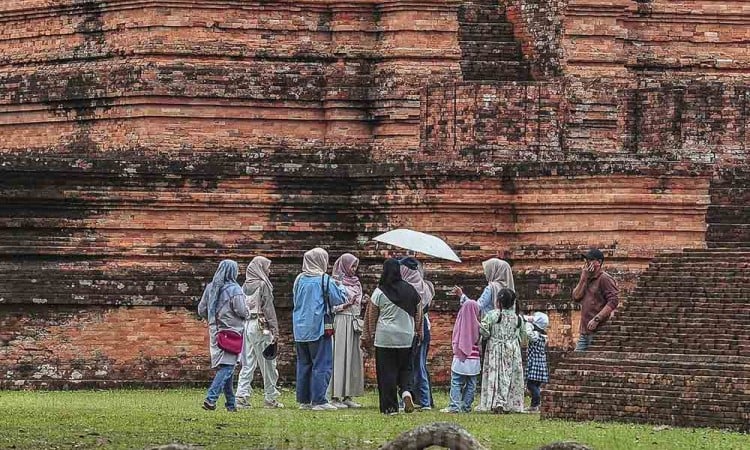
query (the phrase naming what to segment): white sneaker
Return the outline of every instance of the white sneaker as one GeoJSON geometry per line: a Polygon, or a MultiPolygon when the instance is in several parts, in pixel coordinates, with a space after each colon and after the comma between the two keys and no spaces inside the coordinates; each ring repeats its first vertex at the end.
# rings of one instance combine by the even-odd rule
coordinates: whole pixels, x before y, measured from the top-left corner
{"type": "Polygon", "coordinates": [[[409,391],[405,391],[402,393],[402,397],[404,404],[404,411],[407,413],[412,413],[414,410],[414,405],[411,393],[409,391]]]}
{"type": "Polygon", "coordinates": [[[280,402],[276,400],[271,400],[273,401],[264,401],[264,407],[267,408],[280,408],[278,409],[284,408],[284,405],[280,402]]]}
{"type": "Polygon", "coordinates": [[[343,401],[343,404],[347,406],[349,408],[361,408],[362,406],[361,404],[357,403],[350,399],[347,399],[343,401]]]}
{"type": "Polygon", "coordinates": [[[325,403],[323,404],[315,405],[310,408],[314,411],[330,411],[337,410],[338,408],[330,403],[325,403]]]}
{"type": "Polygon", "coordinates": [[[312,409],[312,405],[310,404],[304,403],[306,404],[300,404],[299,407],[300,410],[308,410],[312,409]]]}
{"type": "Polygon", "coordinates": [[[333,401],[329,403],[334,406],[338,409],[347,409],[348,407],[348,405],[344,403],[337,401],[333,401]]]}

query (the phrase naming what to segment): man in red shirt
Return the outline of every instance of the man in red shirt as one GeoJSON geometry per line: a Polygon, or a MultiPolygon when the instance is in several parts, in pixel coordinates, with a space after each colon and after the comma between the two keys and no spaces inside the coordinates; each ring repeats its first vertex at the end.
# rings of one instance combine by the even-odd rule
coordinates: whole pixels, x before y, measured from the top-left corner
{"type": "Polygon", "coordinates": [[[572,295],[574,301],[581,302],[581,317],[579,330],[580,336],[575,349],[577,351],[586,351],[593,340],[594,333],[608,320],[619,304],[619,291],[616,283],[612,276],[602,270],[604,255],[600,250],[593,248],[581,256],[586,260],[578,283],[574,289],[572,295]]]}

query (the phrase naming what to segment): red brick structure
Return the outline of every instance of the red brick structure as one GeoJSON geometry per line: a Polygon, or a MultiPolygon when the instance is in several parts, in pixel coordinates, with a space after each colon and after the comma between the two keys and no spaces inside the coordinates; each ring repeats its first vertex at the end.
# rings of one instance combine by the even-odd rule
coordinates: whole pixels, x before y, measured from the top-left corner
{"type": "Polygon", "coordinates": [[[0,7],[0,388],[200,384],[208,379],[206,334],[194,311],[199,297],[220,258],[232,257],[244,265],[257,253],[272,258],[282,330],[282,379],[293,377],[289,288],[305,250],[320,244],[335,257],[347,250],[361,256],[365,290],[372,290],[385,251],[368,239],[380,232],[403,225],[446,237],[465,262],[460,266],[427,259],[427,268],[438,289],[431,366],[435,381],[446,382],[450,360],[449,338],[457,304],[446,293],[457,282],[476,295],[483,284],[480,261],[496,255],[511,261],[523,307],[551,313],[553,362],[573,343],[579,314],[569,298],[581,264],[575,255],[590,245],[599,246],[625,294],[654,257],[664,251],[706,247],[706,233],[718,233],[731,242],[748,241],[747,219],[743,204],[715,213],[710,187],[734,182],[718,175],[747,165],[750,51],[747,2],[521,1],[375,1],[342,3],[325,0],[285,2],[183,1],[9,0],[0,7]]]}

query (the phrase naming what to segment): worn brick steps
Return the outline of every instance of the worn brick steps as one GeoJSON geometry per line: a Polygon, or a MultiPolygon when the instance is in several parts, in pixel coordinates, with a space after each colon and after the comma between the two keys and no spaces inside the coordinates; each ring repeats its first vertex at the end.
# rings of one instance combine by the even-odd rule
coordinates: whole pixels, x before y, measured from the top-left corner
{"type": "MultiPolygon", "coordinates": [[[[626,400],[633,405],[648,405],[655,403],[678,401],[690,402],[685,409],[702,410],[708,407],[719,408],[736,412],[742,412],[742,400],[736,400],[737,385],[725,385],[723,390],[710,392],[698,391],[687,391],[691,386],[690,382],[684,383],[680,378],[689,379],[698,378],[689,376],[681,377],[670,377],[669,381],[675,389],[663,389],[657,394],[648,387],[641,388],[637,386],[648,386],[652,383],[656,384],[666,380],[645,378],[641,373],[613,373],[600,372],[603,376],[599,378],[588,379],[585,386],[577,387],[560,385],[559,389],[577,389],[577,395],[585,394],[593,400],[606,396],[615,396],[626,400]],[[642,384],[634,383],[628,386],[625,394],[623,384],[618,383],[620,377],[630,377],[634,380],[639,379],[642,384]],[[609,382],[604,375],[612,377],[609,382]]],[[[714,377],[706,377],[710,379],[703,380],[704,385],[716,384],[714,377]]],[[[581,372],[574,371],[567,374],[569,376],[583,376],[581,372]]],[[[746,401],[750,399],[750,395],[746,395],[746,401]]]]}
{"type": "Polygon", "coordinates": [[[512,24],[507,21],[504,7],[495,2],[489,1],[481,2],[467,2],[460,5],[458,12],[458,18],[459,28],[458,39],[462,55],[461,68],[465,81],[521,81],[530,79],[530,67],[523,60],[520,43],[515,40],[512,24]]]}
{"type": "Polygon", "coordinates": [[[651,352],[658,353],[702,354],[709,353],[727,356],[750,356],[750,346],[742,344],[738,341],[724,341],[720,343],[714,343],[710,341],[700,340],[691,341],[686,339],[664,338],[655,338],[643,337],[638,343],[631,339],[623,338],[619,339],[615,337],[611,343],[602,344],[595,349],[606,351],[636,352],[646,348],[651,352]]]}
{"type": "Polygon", "coordinates": [[[649,288],[646,292],[639,290],[634,292],[633,303],[638,304],[642,304],[647,301],[656,304],[660,302],[664,303],[668,303],[678,299],[685,301],[689,298],[693,303],[704,304],[719,304],[734,301],[742,302],[743,299],[747,299],[750,288],[728,288],[724,287],[718,288],[707,287],[704,285],[701,289],[697,286],[693,287],[689,290],[682,290],[677,286],[673,286],[669,288],[649,288]]]}
{"type": "Polygon", "coordinates": [[[666,333],[670,336],[678,336],[696,331],[702,331],[707,327],[712,328],[721,334],[734,333],[750,336],[750,321],[734,320],[736,321],[714,320],[699,321],[695,319],[691,322],[680,322],[675,324],[671,324],[667,321],[656,321],[636,323],[635,325],[628,325],[633,322],[630,322],[626,325],[612,324],[609,328],[608,332],[613,334],[620,333],[641,332],[646,333],[652,330],[656,334],[662,336],[666,333]]]}
{"type": "Polygon", "coordinates": [[[713,376],[724,374],[735,378],[738,372],[745,375],[741,378],[750,381],[750,358],[742,356],[733,356],[705,355],[685,357],[681,354],[672,353],[668,354],[657,354],[653,352],[644,353],[634,352],[627,359],[623,359],[620,352],[601,350],[595,343],[587,354],[574,353],[567,357],[565,367],[560,370],[585,369],[589,370],[598,368],[607,371],[657,373],[675,370],[677,374],[681,373],[686,374],[694,373],[698,375],[713,376]]]}
{"type": "Polygon", "coordinates": [[[614,420],[696,426],[719,426],[747,432],[750,416],[750,327],[750,252],[734,249],[698,249],[660,255],[650,265],[624,303],[623,308],[612,322],[604,326],[588,352],[574,353],[560,363],[552,375],[543,416],[581,420],[614,420]]]}
{"type": "Polygon", "coordinates": [[[494,80],[499,81],[520,81],[528,79],[528,75],[530,71],[528,63],[515,61],[462,61],[461,64],[462,69],[465,73],[469,72],[474,74],[471,79],[479,81],[479,80],[490,81],[494,80]]]}
{"type": "Polygon", "coordinates": [[[476,41],[473,41],[473,48],[463,52],[463,57],[474,60],[502,60],[519,61],[521,54],[521,48],[519,43],[515,42],[476,41]]]}
{"type": "Polygon", "coordinates": [[[627,303],[623,311],[627,310],[634,314],[641,313],[652,313],[656,311],[667,312],[693,314],[701,314],[706,313],[710,314],[714,311],[719,314],[729,313],[736,310],[736,308],[746,306],[742,295],[715,297],[705,297],[701,294],[687,294],[682,296],[672,297],[668,299],[648,298],[643,297],[627,303]],[[668,300],[676,301],[680,300],[686,304],[676,306],[668,300]],[[653,304],[649,306],[644,304],[646,301],[653,304]]]}

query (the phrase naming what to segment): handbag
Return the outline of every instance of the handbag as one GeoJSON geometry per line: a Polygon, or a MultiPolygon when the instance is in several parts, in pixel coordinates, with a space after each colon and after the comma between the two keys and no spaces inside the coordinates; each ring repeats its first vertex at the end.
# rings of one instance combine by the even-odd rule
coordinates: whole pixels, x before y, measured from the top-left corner
{"type": "Polygon", "coordinates": [[[324,318],[324,336],[333,336],[335,332],[333,320],[334,320],[334,315],[330,303],[329,287],[329,283],[325,283],[325,274],[321,276],[321,284],[325,306],[324,318]]]}
{"type": "Polygon", "coordinates": [[[243,335],[231,329],[226,329],[224,330],[220,330],[217,334],[217,346],[228,353],[237,354],[241,353],[243,346],[243,335]]]}
{"type": "Polygon", "coordinates": [[[364,327],[364,319],[363,319],[359,317],[354,317],[354,319],[352,323],[353,332],[356,334],[362,334],[364,327]]]}
{"type": "MultiPolygon", "coordinates": [[[[242,334],[235,331],[227,327],[220,318],[220,313],[228,304],[231,309],[231,301],[224,301],[217,309],[216,317],[217,325],[222,328],[218,332],[216,338],[216,344],[220,349],[233,354],[238,354],[242,352],[244,338],[242,334]]],[[[223,288],[219,295],[221,296],[223,292],[223,288]]]]}

